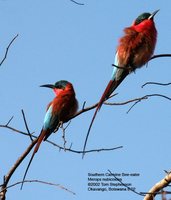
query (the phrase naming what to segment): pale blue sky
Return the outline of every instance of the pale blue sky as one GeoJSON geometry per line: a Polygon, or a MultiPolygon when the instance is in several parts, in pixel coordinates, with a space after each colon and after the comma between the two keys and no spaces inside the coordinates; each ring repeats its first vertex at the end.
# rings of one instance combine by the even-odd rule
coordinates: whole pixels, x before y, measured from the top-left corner
{"type": "MultiPolygon", "coordinates": [[[[53,0],[49,1],[33,0],[28,1],[16,0],[0,0],[0,9],[1,28],[0,35],[0,58],[3,58],[5,47],[18,32],[19,36],[9,50],[8,58],[0,68],[1,114],[0,124],[5,124],[11,116],[15,117],[10,125],[21,130],[25,130],[20,109],[24,109],[30,130],[38,135],[41,129],[47,104],[53,99],[54,95],[50,90],[38,87],[42,84],[53,83],[64,78],[73,83],[81,109],[84,100],[88,107],[98,101],[111,75],[113,61],[118,39],[123,33],[123,28],[130,25],[137,16],[144,12],[152,12],[161,9],[155,18],[156,25],[158,32],[158,39],[155,54],[166,53],[171,53],[170,47],[171,39],[171,28],[170,24],[171,16],[170,8],[171,4],[170,0],[162,1],[140,1],[132,0],[128,1],[98,0],[80,0],[85,6],[79,6],[68,0],[53,0]]],[[[104,200],[117,199],[121,200],[130,199],[138,200],[143,198],[131,192],[87,192],[87,173],[106,173],[108,169],[118,173],[141,173],[138,178],[126,178],[122,181],[129,182],[139,191],[147,191],[165,175],[163,170],[171,169],[170,158],[170,138],[171,102],[156,96],[137,105],[130,113],[125,114],[132,104],[124,106],[103,106],[94,123],[87,145],[87,149],[107,148],[119,146],[124,147],[116,151],[87,154],[83,161],[81,155],[68,152],[59,151],[47,143],[43,143],[28,172],[27,179],[36,179],[60,184],[75,192],[75,196],[60,189],[56,189],[52,186],[42,185],[37,183],[25,184],[23,190],[19,191],[19,185],[8,190],[7,200],[38,199],[61,199],[80,200],[93,199],[104,200]]],[[[170,58],[161,58],[152,61],[144,68],[129,76],[116,91],[120,94],[109,102],[121,102],[148,94],[158,93],[171,96],[170,87],[147,86],[142,90],[141,85],[148,81],[154,81],[167,83],[171,81],[170,58]]],[[[1,150],[0,169],[1,183],[3,177],[30,143],[29,138],[2,128],[0,128],[0,146],[1,150]]],[[[85,137],[93,112],[89,111],[74,119],[67,130],[67,145],[72,144],[72,149],[82,150],[85,137]]],[[[13,175],[10,184],[21,180],[30,156],[30,154],[13,175]]],[[[62,145],[61,130],[56,134],[51,135],[50,140],[62,145]]]]}

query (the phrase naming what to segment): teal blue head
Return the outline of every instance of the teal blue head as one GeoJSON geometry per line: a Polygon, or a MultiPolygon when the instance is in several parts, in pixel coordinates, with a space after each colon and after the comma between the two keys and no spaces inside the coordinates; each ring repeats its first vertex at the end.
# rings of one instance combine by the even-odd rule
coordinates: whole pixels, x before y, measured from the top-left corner
{"type": "Polygon", "coordinates": [[[141,15],[138,16],[134,22],[134,25],[138,25],[139,24],[145,20],[153,20],[154,17],[159,10],[157,10],[152,13],[146,13],[146,12],[141,14],[141,15]]]}
{"type": "Polygon", "coordinates": [[[57,82],[54,84],[47,84],[39,86],[41,87],[45,87],[53,89],[53,91],[54,91],[56,95],[58,95],[62,92],[67,91],[72,91],[74,94],[74,90],[73,87],[71,83],[65,80],[61,80],[57,82]]]}
{"type": "Polygon", "coordinates": [[[65,80],[61,80],[59,81],[54,84],[47,84],[39,86],[41,87],[45,87],[55,89],[65,89],[65,87],[69,84],[71,84],[67,81],[65,80]]]}

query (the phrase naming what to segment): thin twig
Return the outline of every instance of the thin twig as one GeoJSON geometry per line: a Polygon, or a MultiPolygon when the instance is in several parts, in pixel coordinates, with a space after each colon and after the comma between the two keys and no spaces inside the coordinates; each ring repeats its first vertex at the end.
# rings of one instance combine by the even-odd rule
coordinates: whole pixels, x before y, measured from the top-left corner
{"type": "Polygon", "coordinates": [[[166,57],[171,57],[171,54],[157,54],[159,55],[155,55],[151,57],[149,61],[157,58],[166,57]]]}
{"type": "Polygon", "coordinates": [[[116,106],[126,105],[127,104],[141,100],[142,100],[147,96],[142,96],[144,97],[140,97],[128,100],[128,101],[121,102],[111,103],[108,102],[104,103],[105,105],[116,106]]]}
{"type": "Polygon", "coordinates": [[[131,106],[127,112],[128,113],[131,111],[134,106],[141,102],[141,100],[144,100],[149,98],[150,97],[161,97],[166,99],[170,101],[171,101],[171,98],[167,96],[159,94],[149,94],[151,95],[146,95],[141,98],[140,98],[131,106]]]}
{"type": "Polygon", "coordinates": [[[118,180],[117,176],[114,175],[116,174],[114,174],[109,170],[108,170],[113,177],[125,187],[129,190],[136,194],[140,195],[141,196],[145,196],[145,195],[141,193],[134,190],[128,186],[119,179],[118,180]]]}
{"type": "Polygon", "coordinates": [[[64,130],[66,130],[68,128],[71,123],[71,119],[64,128],[63,126],[64,130]]]}
{"type": "Polygon", "coordinates": [[[63,146],[65,152],[66,150],[66,144],[67,142],[65,136],[65,128],[63,126],[63,122],[60,122],[60,127],[62,130],[62,135],[63,133],[62,137],[63,141],[63,146]]]}
{"type": "Polygon", "coordinates": [[[84,101],[82,107],[82,109],[84,109],[86,104],[86,101],[84,101]]]}
{"type": "Polygon", "coordinates": [[[84,3],[80,3],[74,0],[69,0],[72,2],[78,5],[84,5],[84,3]]]}
{"type": "MultiPolygon", "coordinates": [[[[68,120],[70,120],[82,114],[83,113],[93,109],[97,107],[98,103],[95,104],[89,107],[85,108],[84,107],[73,116],[68,120]]],[[[108,98],[107,100],[119,94],[117,93],[114,94],[109,97],[108,98]]],[[[105,102],[106,102],[106,101],[105,100],[105,102]]],[[[104,104],[105,104],[105,103],[104,102],[104,104]]]]}
{"type": "MultiPolygon", "coordinates": [[[[82,153],[80,154],[84,153],[87,154],[85,153],[96,152],[107,151],[111,151],[116,150],[124,147],[122,146],[117,146],[119,147],[109,148],[103,148],[99,149],[87,150],[83,152],[84,151],[77,151],[74,153],[82,153]]],[[[70,149],[73,153],[74,151],[70,149]]],[[[66,148],[66,150],[67,150],[67,149],[66,148]]]]}
{"type": "MultiPolygon", "coordinates": [[[[17,129],[5,124],[6,125],[0,125],[0,128],[6,128],[12,131],[23,134],[23,135],[27,135],[28,137],[28,133],[27,133],[23,131],[21,131],[17,129]]],[[[36,138],[36,136],[31,136],[34,138],[36,138]]]]}
{"type": "Polygon", "coordinates": [[[7,127],[11,122],[14,117],[13,115],[6,124],[7,127]]]}
{"type": "MultiPolygon", "coordinates": [[[[50,185],[57,187],[66,191],[73,194],[74,195],[76,195],[76,193],[59,184],[57,184],[49,182],[38,180],[25,180],[24,183],[30,183],[34,182],[39,183],[50,185]]],[[[15,186],[22,183],[22,181],[18,181],[20,182],[17,182],[13,184],[12,184],[0,191],[0,193],[7,189],[15,186]]]]}
{"type": "Polygon", "coordinates": [[[33,141],[33,139],[29,129],[28,126],[25,115],[23,108],[21,111],[22,111],[22,114],[25,126],[28,133],[31,141],[33,141]]]}
{"type": "Polygon", "coordinates": [[[151,84],[155,85],[166,86],[171,85],[171,82],[167,83],[163,83],[155,82],[147,82],[141,86],[142,88],[146,86],[147,85],[153,85],[151,84]]]}
{"type": "MultiPolygon", "coordinates": [[[[104,151],[111,151],[121,148],[123,148],[123,146],[119,146],[117,147],[109,148],[105,148],[90,150],[86,151],[85,153],[97,152],[104,151]]],[[[25,132],[19,130],[9,126],[4,125],[0,125],[0,128],[6,128],[18,133],[23,134],[21,135],[29,136],[29,134],[25,132]]],[[[64,148],[61,146],[49,140],[44,141],[54,146],[55,147],[59,148],[59,150],[64,150],[64,148]]],[[[65,150],[69,152],[75,153],[79,154],[84,152],[83,151],[79,151],[77,150],[71,149],[71,146],[70,148],[66,148],[65,150]]],[[[37,136],[32,135],[32,139],[33,138],[37,139],[37,136]]]]}
{"type": "Polygon", "coordinates": [[[135,105],[143,100],[146,100],[150,97],[161,97],[171,101],[171,98],[167,96],[159,94],[149,94],[147,95],[146,95],[142,97],[132,99],[124,102],[120,102],[119,104],[119,102],[115,103],[109,103],[107,102],[103,104],[107,105],[114,106],[112,105],[117,106],[124,105],[128,104],[132,102],[135,102],[129,109],[127,112],[128,114],[135,105]]]}
{"type": "Polygon", "coordinates": [[[14,41],[18,36],[18,33],[11,41],[7,47],[5,53],[5,54],[1,62],[0,63],[0,67],[6,59],[8,54],[9,49],[12,44],[14,41]]]}

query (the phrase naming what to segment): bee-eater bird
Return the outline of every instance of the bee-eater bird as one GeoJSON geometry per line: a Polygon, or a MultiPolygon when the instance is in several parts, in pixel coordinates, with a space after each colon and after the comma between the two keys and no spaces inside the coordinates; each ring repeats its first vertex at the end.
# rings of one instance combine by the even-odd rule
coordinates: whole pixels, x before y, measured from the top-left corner
{"type": "Polygon", "coordinates": [[[39,148],[42,141],[47,139],[50,135],[58,129],[61,123],[64,123],[69,121],[72,116],[74,116],[77,111],[78,107],[78,103],[76,98],[74,89],[71,83],[67,81],[63,80],[56,82],[54,85],[52,84],[41,85],[40,87],[45,87],[53,89],[54,92],[56,96],[48,105],[44,120],[43,126],[39,136],[38,137],[36,145],[33,151],[32,155],[25,172],[22,183],[21,188],[22,189],[24,181],[30,165],[33,159],[39,148]]]}
{"type": "Polygon", "coordinates": [[[144,13],[138,16],[135,20],[131,26],[124,29],[124,36],[120,38],[115,57],[114,66],[111,78],[97,106],[90,124],[86,137],[83,150],[83,157],[85,151],[86,145],[91,128],[97,114],[97,112],[101,107],[104,101],[109,97],[125,78],[127,75],[146,64],[149,60],[153,54],[154,51],[157,38],[157,29],[156,31],[154,20],[153,22],[154,17],[159,10],[157,10],[151,14],[149,13],[144,13]]]}

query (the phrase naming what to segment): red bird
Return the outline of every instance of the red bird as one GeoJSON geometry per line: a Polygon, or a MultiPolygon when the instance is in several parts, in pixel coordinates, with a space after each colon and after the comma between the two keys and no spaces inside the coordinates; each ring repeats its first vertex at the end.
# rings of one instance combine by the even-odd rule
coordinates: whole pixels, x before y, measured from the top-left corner
{"type": "Polygon", "coordinates": [[[56,82],[54,85],[50,84],[43,85],[40,87],[45,87],[52,88],[56,95],[52,102],[50,102],[47,108],[46,114],[44,119],[44,123],[42,129],[38,138],[37,142],[30,160],[25,172],[22,183],[21,188],[22,189],[24,181],[30,165],[33,159],[39,148],[42,141],[47,139],[50,135],[58,129],[61,123],[64,123],[69,121],[72,116],[74,116],[77,111],[78,107],[78,103],[76,97],[75,99],[75,94],[74,89],[71,83],[67,81],[63,80],[56,82]]]}
{"type": "Polygon", "coordinates": [[[137,17],[136,19],[131,26],[124,29],[124,36],[120,38],[116,53],[113,71],[111,78],[98,104],[94,114],[87,133],[84,145],[83,152],[83,156],[84,156],[86,145],[90,131],[98,110],[100,110],[101,107],[103,103],[114,91],[125,78],[127,75],[146,64],[149,60],[153,54],[154,51],[157,38],[157,31],[153,19],[155,15],[159,10],[157,10],[151,14],[149,13],[144,13],[137,17]]]}

